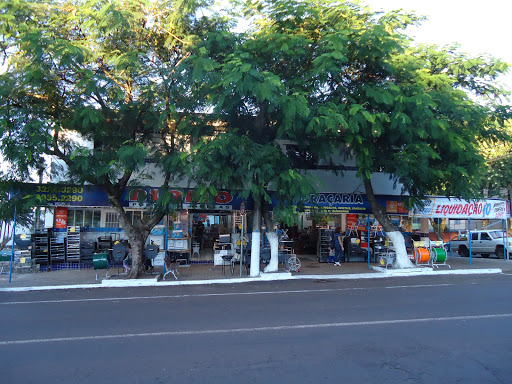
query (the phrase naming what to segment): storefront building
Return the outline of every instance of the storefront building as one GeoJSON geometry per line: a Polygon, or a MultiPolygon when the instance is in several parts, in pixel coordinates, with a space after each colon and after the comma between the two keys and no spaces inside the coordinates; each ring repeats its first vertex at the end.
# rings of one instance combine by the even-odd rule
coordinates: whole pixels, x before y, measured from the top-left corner
{"type": "MultiPolygon", "coordinates": [[[[48,263],[78,260],[69,257],[70,239],[78,236],[79,242],[71,246],[86,249],[89,254],[103,247],[111,250],[114,243],[127,240],[121,227],[117,213],[110,207],[107,196],[101,188],[96,186],[73,186],[44,184],[34,186],[35,191],[46,204],[45,223],[34,233],[35,237],[47,237],[48,251],[34,256],[43,261],[46,256],[48,263]]],[[[232,243],[239,243],[241,223],[244,219],[245,231],[250,224],[240,212],[242,206],[249,211],[253,208],[250,201],[244,201],[235,191],[221,190],[215,198],[215,204],[207,207],[199,206],[192,201],[193,190],[189,188],[175,188],[172,192],[177,199],[182,201],[180,209],[174,216],[166,218],[153,229],[148,240],[157,245],[160,251],[154,265],[163,264],[164,251],[175,248],[182,251],[187,249],[189,261],[196,252],[196,259],[204,261],[213,258],[215,246],[221,236],[229,235],[232,243]]],[[[342,233],[350,237],[354,231],[359,235],[359,246],[363,251],[374,247],[372,236],[377,235],[378,226],[373,217],[369,202],[364,194],[357,190],[353,192],[321,192],[311,195],[305,204],[305,211],[299,214],[299,224],[289,228],[281,227],[297,253],[317,254],[319,262],[327,262],[325,238],[327,232],[339,227],[342,233]]],[[[467,228],[466,218],[499,221],[510,217],[510,205],[507,201],[490,199],[484,202],[472,203],[443,198],[430,198],[422,211],[409,212],[403,205],[403,199],[399,194],[376,195],[379,202],[384,207],[393,224],[406,234],[417,233],[427,237],[433,230],[431,220],[452,220],[447,229],[456,232],[467,228]]],[[[158,199],[160,189],[152,187],[129,187],[123,195],[122,201],[129,218],[135,223],[144,217],[146,204],[158,199]]],[[[349,183],[344,183],[345,190],[354,189],[349,183]]],[[[396,192],[387,185],[380,189],[396,192]]],[[[266,238],[262,235],[262,247],[266,246],[266,238]]]]}

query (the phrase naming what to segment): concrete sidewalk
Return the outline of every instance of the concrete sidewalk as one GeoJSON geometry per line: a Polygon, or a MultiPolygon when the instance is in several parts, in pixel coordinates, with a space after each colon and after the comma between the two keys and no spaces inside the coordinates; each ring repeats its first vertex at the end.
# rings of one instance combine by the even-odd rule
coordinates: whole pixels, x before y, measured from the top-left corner
{"type": "Polygon", "coordinates": [[[223,272],[222,266],[215,266],[211,263],[195,264],[180,267],[177,281],[171,274],[166,275],[166,280],[161,279],[163,267],[156,267],[152,274],[147,273],[135,280],[127,280],[122,273],[123,269],[115,267],[108,269],[108,279],[104,270],[95,271],[91,268],[79,270],[66,270],[21,274],[12,274],[10,284],[8,274],[0,274],[0,291],[18,291],[60,289],[114,287],[155,286],[178,285],[229,284],[259,281],[267,281],[301,279],[361,279],[406,276],[460,274],[475,274],[512,273],[512,261],[472,257],[470,266],[470,259],[457,256],[449,257],[447,263],[451,267],[441,266],[437,268],[425,267],[418,267],[410,269],[385,269],[373,263],[369,266],[367,262],[357,262],[343,263],[341,267],[336,267],[332,264],[318,263],[314,255],[299,255],[302,264],[299,272],[289,272],[281,269],[276,273],[262,273],[257,277],[248,277],[244,267],[240,277],[240,266],[236,264],[233,276],[228,265],[223,272]]]}

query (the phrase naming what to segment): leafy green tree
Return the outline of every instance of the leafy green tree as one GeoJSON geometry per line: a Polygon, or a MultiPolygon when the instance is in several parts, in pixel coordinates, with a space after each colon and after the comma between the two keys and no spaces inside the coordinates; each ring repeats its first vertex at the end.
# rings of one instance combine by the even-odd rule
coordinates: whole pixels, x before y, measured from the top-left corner
{"type": "Polygon", "coordinates": [[[195,72],[202,70],[200,60],[195,60],[193,70],[186,63],[194,45],[209,29],[224,28],[223,20],[212,23],[197,18],[207,1],[162,0],[152,1],[83,0],[73,1],[20,1],[3,3],[0,7],[0,45],[9,67],[0,77],[0,121],[1,149],[6,160],[11,163],[11,174],[24,181],[34,172],[44,169],[45,160],[50,156],[66,165],[66,179],[79,184],[86,183],[101,186],[106,192],[132,247],[133,265],[129,277],[136,278],[143,269],[143,249],[150,231],[177,203],[168,191],[169,183],[182,176],[181,167],[175,167],[173,159],[188,149],[194,120],[196,101],[190,97],[195,72]],[[144,220],[134,224],[128,219],[120,197],[126,187],[135,183],[145,183],[148,178],[161,182],[161,197],[147,209],[144,220]],[[153,169],[146,165],[149,158],[153,169]]]}
{"type": "MultiPolygon", "coordinates": [[[[208,203],[208,196],[214,196],[219,188],[228,186],[233,189],[241,191],[240,196],[246,198],[250,198],[254,205],[252,212],[251,276],[259,275],[260,234],[262,218],[265,223],[267,237],[271,245],[272,256],[267,271],[277,270],[278,239],[274,226],[276,220],[290,223],[296,215],[293,205],[285,203],[301,201],[310,192],[314,190],[313,180],[300,172],[278,146],[271,142],[259,142],[233,128],[230,132],[222,134],[197,146],[193,153],[194,160],[189,164],[193,167],[191,177],[199,182],[202,187],[198,189],[197,200],[208,203]],[[271,208],[273,196],[276,206],[271,208]]],[[[244,128],[252,132],[253,127],[249,125],[244,128]]]]}
{"type": "MultiPolygon", "coordinates": [[[[416,16],[395,12],[380,15],[351,2],[277,0],[244,2],[237,11],[253,20],[247,33],[234,33],[228,29],[235,17],[198,19],[201,1],[105,1],[71,2],[21,1],[3,4],[0,9],[0,47],[9,60],[8,71],[0,76],[1,149],[17,177],[28,177],[31,170],[44,170],[45,156],[57,157],[67,165],[70,180],[103,186],[132,245],[134,266],[131,277],[137,277],[142,267],[142,249],[150,230],[174,205],[167,187],[172,180],[181,177],[185,169],[199,182],[198,199],[202,203],[221,186],[238,187],[255,201],[254,229],[258,230],[262,215],[272,229],[268,208],[273,190],[279,192],[281,205],[277,211],[290,213],[292,202],[300,201],[315,185],[303,170],[315,165],[313,159],[327,157],[337,147],[344,148],[342,155],[355,160],[374,213],[399,250],[399,260],[406,259],[403,241],[374,197],[371,173],[386,172],[415,203],[430,193],[475,198],[480,190],[484,159],[477,149],[479,142],[507,138],[501,131],[509,110],[496,102],[503,93],[494,81],[508,66],[492,58],[466,56],[455,50],[413,46],[402,30],[420,21],[416,16]],[[129,181],[152,177],[144,160],[151,158],[162,182],[162,197],[152,206],[148,219],[134,226],[127,217],[120,199],[129,181]]],[[[274,250],[277,239],[271,234],[274,250]]]]}
{"type": "MultiPolygon", "coordinates": [[[[509,200],[512,192],[512,143],[509,141],[502,141],[489,145],[483,142],[481,150],[487,161],[487,166],[486,180],[484,184],[487,190],[489,197],[497,197],[509,200]]],[[[507,126],[508,132],[511,129],[510,122],[508,122],[507,126]]]]}
{"type": "MultiPolygon", "coordinates": [[[[244,10],[253,20],[250,31],[233,42],[234,48],[221,57],[218,72],[222,74],[211,99],[216,112],[226,116],[231,126],[237,127],[240,137],[247,132],[250,140],[261,145],[276,147],[278,140],[290,139],[303,148],[320,156],[325,155],[326,144],[341,144],[345,157],[354,159],[373,212],[395,245],[398,256],[398,266],[409,266],[402,236],[387,217],[385,209],[376,202],[370,175],[377,172],[386,172],[409,198],[410,205],[417,204],[429,194],[473,198],[480,197],[485,161],[478,149],[480,142],[493,142],[507,136],[503,129],[504,121],[509,115],[509,108],[499,104],[505,93],[495,81],[509,66],[497,59],[482,56],[470,57],[451,47],[415,46],[403,32],[406,28],[420,22],[421,18],[401,12],[376,13],[355,3],[325,0],[312,2],[284,0],[246,1],[244,10]]],[[[260,169],[274,168],[277,162],[272,161],[260,163],[255,169],[251,162],[243,170],[254,176],[250,185],[271,186],[271,179],[257,179],[260,169]]],[[[278,160],[277,164],[291,171],[290,164],[278,160]]],[[[227,140],[219,135],[215,140],[227,140]]]]}
{"type": "Polygon", "coordinates": [[[28,228],[33,224],[34,216],[34,203],[22,189],[24,187],[6,179],[4,179],[0,181],[0,250],[4,249],[8,242],[12,240],[12,238],[14,227],[14,213],[16,208],[16,228],[28,228]]]}
{"type": "Polygon", "coordinates": [[[454,196],[469,199],[480,197],[485,166],[484,159],[479,151],[479,142],[493,142],[506,135],[502,128],[509,110],[496,102],[505,93],[492,83],[508,66],[498,60],[480,57],[474,58],[461,54],[454,50],[441,50],[435,47],[413,47],[406,44],[403,38],[393,29],[394,19],[384,16],[360,34],[355,56],[348,56],[348,63],[360,62],[352,75],[358,80],[352,82],[352,87],[343,87],[329,96],[346,101],[340,104],[346,106],[344,137],[356,159],[357,166],[374,214],[397,247],[398,266],[408,266],[402,235],[394,229],[386,214],[385,208],[379,205],[374,197],[371,173],[384,172],[390,174],[394,181],[401,184],[403,193],[409,196],[409,204],[418,203],[428,195],[454,196]],[[372,34],[370,41],[364,35],[368,33],[372,34]]]}
{"type": "MultiPolygon", "coordinates": [[[[252,229],[251,275],[258,275],[261,220],[265,222],[266,234],[271,246],[271,260],[265,271],[276,271],[278,266],[278,239],[274,227],[275,220],[291,220],[296,216],[294,204],[300,204],[316,187],[316,180],[304,172],[307,163],[315,165],[312,147],[316,153],[329,154],[333,149],[332,144],[337,137],[336,125],[330,123],[329,127],[311,126],[310,121],[313,106],[308,99],[319,90],[310,69],[315,53],[307,47],[311,44],[311,31],[301,31],[301,26],[290,26],[287,30],[279,23],[272,24],[271,20],[259,18],[260,26],[246,33],[223,33],[204,42],[200,49],[208,53],[214,64],[205,78],[204,97],[211,106],[211,116],[222,123],[222,130],[212,136],[204,136],[193,149],[190,158],[189,176],[204,187],[198,191],[200,199],[213,194],[218,188],[227,186],[241,191],[242,196],[251,198],[254,203],[252,229]],[[278,196],[277,207],[271,208],[273,194],[278,196]]],[[[252,15],[251,3],[245,11],[252,15]]]]}

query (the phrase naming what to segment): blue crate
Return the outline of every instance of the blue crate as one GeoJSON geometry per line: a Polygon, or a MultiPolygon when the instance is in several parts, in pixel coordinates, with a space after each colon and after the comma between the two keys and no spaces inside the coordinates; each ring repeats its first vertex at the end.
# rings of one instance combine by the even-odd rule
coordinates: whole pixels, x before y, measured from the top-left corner
{"type": "Polygon", "coordinates": [[[64,270],[75,269],[79,270],[80,269],[87,269],[92,268],[92,265],[88,265],[83,263],[55,263],[57,264],[45,265],[40,265],[40,271],[43,272],[51,270],[52,271],[64,270]]]}

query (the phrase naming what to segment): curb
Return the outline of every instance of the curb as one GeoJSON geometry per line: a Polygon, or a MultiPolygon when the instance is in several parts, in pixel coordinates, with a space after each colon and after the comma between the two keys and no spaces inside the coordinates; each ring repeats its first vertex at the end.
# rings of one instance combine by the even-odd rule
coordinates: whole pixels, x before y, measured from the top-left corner
{"type": "Polygon", "coordinates": [[[0,288],[0,292],[15,292],[34,291],[53,290],[76,289],[106,288],[133,287],[146,287],[196,285],[229,284],[235,284],[251,282],[297,280],[343,280],[366,279],[379,279],[393,277],[398,277],[446,275],[497,274],[503,273],[502,269],[497,268],[485,269],[445,270],[433,270],[429,268],[416,268],[396,270],[390,270],[379,267],[372,268],[379,273],[371,273],[336,275],[293,275],[289,272],[263,273],[256,277],[225,279],[176,281],[164,281],[158,276],[153,279],[127,280],[102,280],[101,284],[91,284],[46,286],[0,288]]]}
{"type": "MultiPolygon", "coordinates": [[[[482,274],[496,274],[503,273],[502,269],[498,268],[480,269],[451,270],[436,270],[424,268],[414,268],[410,270],[406,269],[398,270],[389,270],[383,269],[381,272],[390,277],[405,277],[409,276],[440,275],[459,275],[482,274]]],[[[381,267],[374,267],[375,270],[381,267]]]]}

